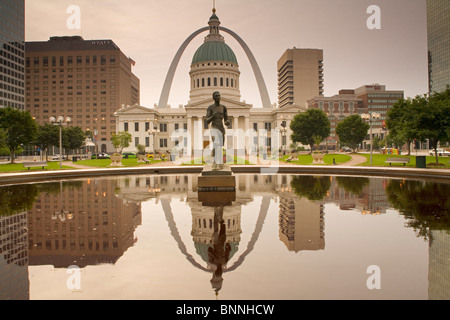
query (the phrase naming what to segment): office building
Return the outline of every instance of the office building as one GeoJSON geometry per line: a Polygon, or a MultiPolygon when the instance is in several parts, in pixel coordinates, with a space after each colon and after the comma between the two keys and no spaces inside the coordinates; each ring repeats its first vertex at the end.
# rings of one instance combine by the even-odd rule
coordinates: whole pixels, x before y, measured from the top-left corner
{"type": "Polygon", "coordinates": [[[111,135],[116,132],[116,122],[113,114],[123,105],[129,105],[140,104],[140,81],[132,72],[133,61],[123,53],[117,45],[111,40],[85,40],[77,35],[72,37],[51,37],[49,41],[43,42],[26,42],[26,107],[41,125],[48,122],[50,117],[64,116],[73,118],[72,125],[81,127],[85,131],[92,131],[98,152],[111,152],[115,151],[111,143],[111,135]]]}
{"type": "Polygon", "coordinates": [[[25,29],[24,24],[25,16],[24,7],[25,5],[24,0],[0,0],[0,107],[4,107],[8,106],[22,110],[25,110],[25,29]]]}
{"type": "Polygon", "coordinates": [[[286,50],[277,63],[278,73],[278,103],[280,108],[294,104],[300,106],[304,106],[309,99],[323,95],[324,91],[323,55],[323,50],[317,49],[299,49],[295,48],[286,50]]]}
{"type": "Polygon", "coordinates": [[[427,8],[427,25],[428,43],[429,69],[429,92],[440,92],[445,90],[450,84],[450,1],[446,0],[427,0],[426,4],[427,8]]]}
{"type": "Polygon", "coordinates": [[[319,96],[308,100],[307,104],[309,108],[313,108],[322,110],[327,114],[330,121],[331,127],[330,137],[324,143],[331,149],[335,149],[339,140],[336,134],[336,128],[339,122],[340,122],[350,115],[354,114],[373,113],[377,113],[381,116],[379,119],[372,121],[373,134],[384,140],[386,131],[383,128],[383,123],[386,121],[388,112],[399,99],[404,98],[404,92],[400,90],[387,90],[385,85],[375,84],[370,85],[365,85],[355,89],[348,89],[340,90],[338,95],[330,97],[319,96]]]}

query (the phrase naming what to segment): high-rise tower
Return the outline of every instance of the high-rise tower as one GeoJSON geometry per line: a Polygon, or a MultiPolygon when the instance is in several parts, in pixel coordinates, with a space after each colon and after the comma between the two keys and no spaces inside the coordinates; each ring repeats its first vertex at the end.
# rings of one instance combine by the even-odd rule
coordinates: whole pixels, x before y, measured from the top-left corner
{"type": "Polygon", "coordinates": [[[27,84],[27,107],[39,124],[49,123],[49,117],[62,115],[72,117],[74,126],[79,126],[85,131],[93,132],[99,152],[110,152],[114,150],[111,141],[112,133],[116,133],[116,123],[113,113],[123,105],[129,105],[140,104],[140,81],[132,72],[133,61],[126,56],[112,40],[85,40],[77,35],[72,37],[51,37],[49,41],[43,42],[26,42],[26,70],[33,78],[31,82],[27,84]]]}
{"type": "Polygon", "coordinates": [[[25,110],[25,30],[24,24],[25,17],[24,0],[0,0],[0,107],[4,107],[8,106],[22,110],[25,110]]]}
{"type": "Polygon", "coordinates": [[[318,96],[322,96],[324,92],[323,75],[323,50],[317,49],[300,49],[294,48],[286,50],[278,62],[278,99],[279,107],[282,108],[294,104],[303,107],[308,100],[318,96]]]}
{"type": "Polygon", "coordinates": [[[447,85],[450,85],[450,1],[446,0],[427,0],[427,24],[428,42],[429,64],[429,92],[437,91],[436,92],[444,91],[447,85]]]}

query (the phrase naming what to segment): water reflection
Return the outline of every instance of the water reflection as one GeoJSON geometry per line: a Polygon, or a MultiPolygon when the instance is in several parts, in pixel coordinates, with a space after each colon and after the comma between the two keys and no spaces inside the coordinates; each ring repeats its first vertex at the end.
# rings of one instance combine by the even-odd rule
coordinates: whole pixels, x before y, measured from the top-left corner
{"type": "MultiPolygon", "coordinates": [[[[229,272],[235,272],[245,266],[248,257],[252,255],[272,206],[276,206],[278,217],[278,241],[282,243],[286,251],[297,254],[309,252],[326,252],[326,216],[330,205],[338,207],[340,213],[376,216],[393,214],[393,208],[406,218],[408,228],[412,228],[420,238],[427,240],[429,245],[428,299],[450,299],[450,256],[449,217],[450,201],[448,197],[450,185],[432,182],[381,178],[282,175],[237,175],[237,192],[229,193],[197,193],[196,175],[181,175],[120,177],[113,179],[93,179],[4,187],[0,188],[0,299],[26,299],[30,297],[28,267],[48,265],[64,269],[74,265],[83,268],[107,264],[113,265],[126,257],[127,250],[139,243],[135,232],[143,223],[142,216],[152,212],[142,212],[142,204],[152,202],[161,208],[168,226],[167,234],[177,245],[180,255],[184,256],[193,268],[210,274],[209,286],[217,295],[223,288],[229,272]],[[174,198],[181,199],[191,217],[191,239],[187,240],[180,232],[172,207],[174,198]],[[256,198],[262,199],[250,230],[243,234],[242,224],[247,221],[256,198]],[[194,252],[189,251],[192,244],[194,252]]],[[[275,252],[265,252],[269,256],[275,252]]]]}

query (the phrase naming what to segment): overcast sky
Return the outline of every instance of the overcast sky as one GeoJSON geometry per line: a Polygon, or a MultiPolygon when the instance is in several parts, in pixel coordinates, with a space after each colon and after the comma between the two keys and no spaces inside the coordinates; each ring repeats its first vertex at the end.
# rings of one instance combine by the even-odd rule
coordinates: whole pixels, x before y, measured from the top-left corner
{"type": "MultiPolygon", "coordinates": [[[[407,97],[427,93],[426,0],[216,0],[217,14],[223,26],[237,33],[250,47],[262,71],[272,103],[277,103],[277,61],[288,47],[324,49],[324,63],[325,97],[337,94],[340,89],[351,89],[367,84],[377,83],[386,85],[388,90],[404,90],[407,97]],[[373,13],[366,13],[370,5],[377,5],[381,11],[381,29],[370,30],[366,25],[373,13]]],[[[26,0],[26,41],[47,41],[51,36],[82,35],[85,40],[98,39],[112,39],[126,55],[137,61],[133,71],[141,80],[141,105],[151,107],[158,102],[168,69],[176,52],[185,39],[195,31],[206,26],[211,14],[213,0],[26,0]],[[68,30],[67,21],[71,15],[65,12],[70,5],[77,5],[81,10],[81,30],[68,30]]],[[[202,43],[207,33],[203,33],[194,40],[185,52],[176,73],[169,100],[173,107],[187,103],[189,99],[189,77],[190,63],[196,50],[202,43]]],[[[259,92],[252,70],[244,52],[232,37],[223,32],[226,42],[235,51],[240,67],[242,100],[261,108],[259,92]]]]}

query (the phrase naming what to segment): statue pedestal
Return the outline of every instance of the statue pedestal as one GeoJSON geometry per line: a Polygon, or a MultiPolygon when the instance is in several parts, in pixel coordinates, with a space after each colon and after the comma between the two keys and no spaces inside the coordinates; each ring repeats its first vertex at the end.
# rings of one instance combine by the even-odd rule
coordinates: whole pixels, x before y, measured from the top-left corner
{"type": "Polygon", "coordinates": [[[236,191],[236,180],[231,170],[231,167],[225,165],[220,169],[213,169],[212,165],[208,165],[204,167],[202,172],[198,178],[198,191],[202,192],[213,191],[236,191]]]}

